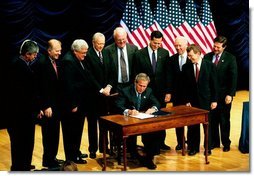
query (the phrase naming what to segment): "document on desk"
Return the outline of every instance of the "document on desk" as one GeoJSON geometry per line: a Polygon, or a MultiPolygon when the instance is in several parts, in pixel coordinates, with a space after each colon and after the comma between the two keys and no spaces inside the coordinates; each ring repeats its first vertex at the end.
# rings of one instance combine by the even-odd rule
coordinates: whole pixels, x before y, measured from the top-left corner
{"type": "Polygon", "coordinates": [[[155,117],[155,115],[143,113],[141,112],[137,115],[131,115],[129,116],[134,117],[140,119],[145,119],[155,117]]]}

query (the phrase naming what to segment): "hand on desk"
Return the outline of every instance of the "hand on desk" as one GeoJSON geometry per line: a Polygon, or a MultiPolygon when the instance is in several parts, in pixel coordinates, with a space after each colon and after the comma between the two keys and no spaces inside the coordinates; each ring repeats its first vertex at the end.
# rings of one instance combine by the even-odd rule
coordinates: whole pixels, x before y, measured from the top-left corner
{"type": "Polygon", "coordinates": [[[135,109],[131,110],[128,110],[128,114],[131,115],[138,115],[139,113],[139,111],[135,109]]]}
{"type": "Polygon", "coordinates": [[[148,114],[152,114],[157,111],[153,108],[150,108],[144,113],[148,114]]]}

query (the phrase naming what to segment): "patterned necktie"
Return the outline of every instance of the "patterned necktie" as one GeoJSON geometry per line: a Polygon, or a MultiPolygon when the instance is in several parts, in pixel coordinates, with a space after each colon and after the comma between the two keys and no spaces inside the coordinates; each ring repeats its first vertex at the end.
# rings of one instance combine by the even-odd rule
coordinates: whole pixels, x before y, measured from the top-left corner
{"type": "Polygon", "coordinates": [[[216,67],[219,61],[219,55],[217,54],[216,53],[215,58],[214,65],[215,63],[216,67]]]}
{"type": "Polygon", "coordinates": [[[198,82],[199,74],[199,70],[200,72],[198,65],[198,63],[195,63],[196,72],[195,77],[196,75],[196,82],[198,82]]]}
{"type": "Polygon", "coordinates": [[[142,94],[138,93],[137,100],[137,110],[141,109],[140,108],[141,102],[141,95],[142,94]]]}
{"type": "Polygon", "coordinates": [[[103,59],[102,54],[103,53],[99,52],[99,58],[101,63],[103,64],[103,59]]]}
{"type": "Polygon", "coordinates": [[[121,70],[122,82],[125,83],[128,81],[127,71],[126,67],[126,63],[124,57],[123,49],[121,47],[120,49],[120,64],[121,70]]]}
{"type": "Polygon", "coordinates": [[[156,68],[156,59],[155,52],[153,50],[152,57],[152,65],[153,71],[155,74],[156,68]]]}

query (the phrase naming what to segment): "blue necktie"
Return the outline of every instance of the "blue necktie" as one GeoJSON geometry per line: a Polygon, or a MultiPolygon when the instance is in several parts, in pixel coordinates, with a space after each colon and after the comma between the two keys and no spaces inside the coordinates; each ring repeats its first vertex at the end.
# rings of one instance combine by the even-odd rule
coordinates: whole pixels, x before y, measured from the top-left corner
{"type": "Polygon", "coordinates": [[[156,66],[156,59],[155,52],[153,50],[152,57],[152,63],[153,71],[155,74],[156,66]]]}
{"type": "Polygon", "coordinates": [[[140,108],[141,102],[141,94],[138,93],[137,100],[137,110],[141,109],[140,108]]]}

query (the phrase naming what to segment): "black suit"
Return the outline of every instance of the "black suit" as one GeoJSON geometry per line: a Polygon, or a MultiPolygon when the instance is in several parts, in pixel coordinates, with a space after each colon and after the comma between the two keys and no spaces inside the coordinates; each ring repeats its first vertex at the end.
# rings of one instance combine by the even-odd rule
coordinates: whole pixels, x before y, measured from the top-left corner
{"type": "MultiPolygon", "coordinates": [[[[216,66],[218,83],[218,105],[216,109],[212,111],[211,116],[212,114],[212,119],[213,119],[211,124],[212,128],[212,145],[216,146],[220,146],[220,135],[221,133],[221,141],[224,146],[229,146],[231,142],[229,138],[230,134],[230,112],[232,104],[232,101],[230,104],[226,104],[225,101],[225,97],[228,95],[233,96],[231,97],[235,96],[236,89],[237,85],[237,65],[235,56],[234,56],[226,51],[224,51],[221,55],[218,65],[216,66]],[[219,135],[219,125],[220,127],[220,132],[221,132],[219,135]]],[[[212,52],[204,56],[204,60],[205,59],[212,61],[213,59],[214,53],[212,52]]]]}
{"type": "MultiPolygon", "coordinates": [[[[130,85],[122,90],[117,100],[116,101],[116,105],[119,113],[123,115],[124,110],[129,109],[133,109],[133,106],[137,108],[137,96],[134,85],[130,85]]],[[[159,149],[158,132],[154,132],[152,133],[142,134],[142,141],[144,145],[144,150],[146,151],[148,159],[153,159],[154,155],[159,153],[159,149]]],[[[140,111],[145,111],[150,108],[154,106],[156,106],[159,110],[160,105],[157,99],[156,98],[153,94],[152,89],[148,87],[141,95],[141,98],[140,111]]],[[[133,145],[131,150],[135,150],[134,146],[133,145]]]]}
{"type": "MultiPolygon", "coordinates": [[[[216,70],[214,64],[213,65],[210,61],[204,60],[202,59],[199,75],[198,81],[196,82],[195,74],[194,73],[194,68],[192,63],[188,63],[183,66],[183,71],[184,87],[186,87],[185,92],[186,99],[185,101],[186,103],[190,102],[193,107],[197,107],[203,109],[210,110],[210,106],[212,102],[217,102],[217,87],[216,70]]],[[[188,127],[188,132],[187,136],[188,144],[188,149],[192,150],[199,151],[200,139],[200,125],[193,125],[188,127]]],[[[211,140],[210,134],[211,134],[210,130],[211,128],[209,126],[209,144],[208,148],[210,151],[210,138],[211,140]]],[[[209,116],[209,124],[211,118],[209,116]]]]}
{"type": "MultiPolygon", "coordinates": [[[[94,99],[90,102],[94,104],[93,105],[87,116],[88,120],[88,126],[89,148],[89,152],[96,152],[98,149],[98,144],[97,125],[97,121],[99,117],[105,115],[109,112],[108,97],[107,97],[102,94],[97,93],[99,92],[94,92],[94,99]]],[[[110,78],[112,63],[112,62],[108,57],[105,50],[102,50],[103,62],[101,62],[99,57],[97,53],[93,47],[92,47],[88,49],[88,53],[85,59],[86,66],[87,66],[90,71],[93,75],[95,80],[93,81],[98,82],[98,84],[103,88],[107,86],[108,84],[112,86],[113,82],[110,78]]],[[[99,145],[100,151],[104,151],[103,150],[102,136],[100,132],[99,139],[99,145]]]]}
{"type": "Polygon", "coordinates": [[[98,83],[94,81],[93,76],[85,66],[85,64],[81,65],[81,63],[75,56],[72,52],[67,52],[64,57],[61,64],[64,94],[65,94],[63,102],[64,104],[65,115],[64,116],[62,122],[64,146],[66,158],[66,160],[75,160],[76,157],[80,155],[79,151],[83,129],[84,123],[84,118],[87,114],[87,113],[92,107],[93,103],[90,102],[94,99],[94,92],[98,92],[102,88],[98,83]],[[76,107],[78,107],[78,112],[71,112],[71,110],[76,107]]]}
{"type": "MultiPolygon", "coordinates": [[[[168,72],[168,81],[169,79],[168,86],[170,91],[171,97],[171,102],[172,102],[174,106],[181,105],[185,104],[184,98],[184,89],[185,91],[186,87],[184,87],[184,81],[182,71],[180,70],[179,59],[179,54],[176,54],[170,57],[168,72]]],[[[177,143],[178,143],[181,147],[182,143],[183,128],[176,128],[177,143]]],[[[191,63],[191,62],[187,57],[186,59],[186,63],[191,63]]]]}
{"type": "Polygon", "coordinates": [[[62,96],[61,92],[62,88],[61,88],[59,79],[57,74],[48,55],[42,55],[33,65],[33,66],[38,77],[37,79],[39,83],[40,87],[40,96],[41,110],[45,111],[44,110],[48,108],[52,108],[52,117],[48,117],[44,116],[41,120],[40,118],[40,122],[42,129],[43,151],[43,163],[48,163],[49,165],[54,162],[58,151],[59,139],[60,122],[61,102],[61,96],[62,96]]]}
{"type": "Polygon", "coordinates": [[[132,83],[136,75],[133,74],[133,68],[134,60],[133,62],[134,57],[134,53],[138,50],[138,47],[134,45],[127,43],[126,46],[128,58],[129,80],[129,82],[128,82],[123,85],[122,84],[118,82],[118,65],[121,63],[118,63],[118,54],[117,47],[115,43],[112,43],[112,44],[106,47],[105,50],[107,51],[108,55],[108,56],[112,61],[112,71],[111,78],[110,78],[113,82],[113,91],[120,91],[118,90],[129,85],[132,83]]]}
{"type": "Polygon", "coordinates": [[[34,145],[35,120],[38,113],[39,113],[38,88],[35,75],[32,69],[25,61],[18,57],[16,57],[9,68],[8,83],[9,88],[8,97],[8,107],[7,105],[9,115],[8,120],[8,124],[7,129],[10,137],[11,149],[11,171],[29,171],[31,168],[31,164],[34,145]]]}
{"type": "MultiPolygon", "coordinates": [[[[151,87],[154,92],[154,94],[159,101],[162,107],[166,107],[166,103],[164,101],[166,92],[167,93],[169,93],[168,84],[167,74],[169,62],[169,52],[163,48],[159,48],[157,51],[157,60],[155,74],[153,71],[152,65],[150,59],[149,53],[148,51],[148,47],[141,49],[135,53],[135,58],[134,71],[135,75],[139,74],[140,72],[145,73],[149,76],[151,80],[148,86],[151,87]]],[[[161,138],[160,136],[161,145],[164,145],[164,141],[166,137],[166,131],[164,130],[162,131],[161,132],[161,138]]]]}

